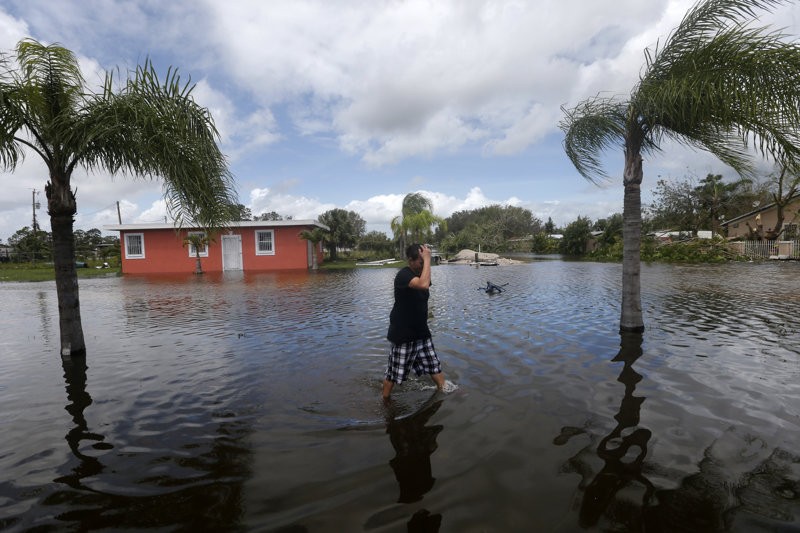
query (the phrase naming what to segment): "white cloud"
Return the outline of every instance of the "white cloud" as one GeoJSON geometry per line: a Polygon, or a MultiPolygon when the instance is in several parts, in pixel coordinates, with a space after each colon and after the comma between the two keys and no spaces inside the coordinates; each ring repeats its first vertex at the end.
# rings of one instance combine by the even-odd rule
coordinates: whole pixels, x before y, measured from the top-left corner
{"type": "Polygon", "coordinates": [[[0,49],[5,50],[10,50],[14,49],[18,42],[22,39],[29,36],[30,31],[27,23],[23,20],[18,19],[10,15],[3,11],[0,11],[0,49]]]}
{"type": "MultiPolygon", "coordinates": [[[[137,215],[135,217],[132,223],[150,223],[167,222],[170,220],[165,200],[163,198],[153,202],[149,207],[137,215]]],[[[123,223],[127,223],[124,219],[123,223]]]]}
{"type": "Polygon", "coordinates": [[[194,100],[200,105],[209,109],[219,133],[222,150],[232,159],[236,159],[245,153],[257,150],[276,142],[281,139],[274,116],[267,107],[257,108],[244,114],[226,94],[212,87],[206,78],[197,83],[193,91],[194,100]]]}
{"type": "Polygon", "coordinates": [[[290,216],[296,219],[317,219],[320,214],[337,206],[329,203],[324,203],[316,199],[303,196],[296,196],[282,192],[274,192],[267,188],[255,188],[249,193],[250,202],[248,206],[255,217],[264,213],[275,212],[283,216],[290,216]]]}
{"type": "Polygon", "coordinates": [[[665,0],[653,2],[603,0],[589,3],[577,0],[538,2],[451,2],[333,3],[308,0],[253,5],[248,2],[206,2],[214,22],[213,34],[208,36],[220,49],[226,69],[263,106],[300,100],[318,110],[313,119],[299,111],[294,116],[303,132],[335,131],[342,148],[361,155],[366,163],[377,166],[394,163],[405,158],[452,151],[475,142],[484,143],[489,153],[517,153],[553,130],[571,88],[582,98],[602,90],[629,90],[643,62],[642,45],[654,44],[664,26],[675,23],[673,12],[681,12],[665,0]],[[590,66],[601,60],[600,69],[590,66]]]}

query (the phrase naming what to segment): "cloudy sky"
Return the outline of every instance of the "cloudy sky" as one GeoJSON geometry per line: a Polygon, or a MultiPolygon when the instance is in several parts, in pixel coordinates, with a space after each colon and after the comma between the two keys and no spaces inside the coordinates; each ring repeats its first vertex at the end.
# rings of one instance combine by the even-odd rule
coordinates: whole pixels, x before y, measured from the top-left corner
{"type": "MultiPolygon", "coordinates": [[[[688,0],[173,0],[0,0],[0,50],[11,51],[22,37],[63,45],[77,54],[90,87],[99,87],[106,69],[126,72],[150,57],[162,74],[172,65],[195,84],[195,99],[213,113],[241,200],[255,214],[271,211],[309,220],[334,207],[357,211],[367,222],[367,229],[387,231],[407,192],[421,192],[432,198],[437,216],[493,204],[528,207],[538,218],[564,225],[580,215],[596,220],[622,210],[621,149],[608,152],[606,170],[614,179],[598,186],[581,179],[563,153],[559,109],[600,93],[625,95],[633,87],[644,61],[643,50],[667,36],[694,2],[688,0]]],[[[164,221],[160,183],[79,171],[73,178],[78,200],[77,228],[85,229],[118,223],[117,201],[123,223],[164,221]]],[[[14,171],[1,174],[0,237],[4,242],[19,228],[32,224],[34,194],[43,207],[36,212],[42,228],[50,230],[43,190],[47,175],[45,167],[33,155],[14,171]]],[[[705,154],[669,147],[662,156],[645,161],[644,201],[657,180],[719,173],[732,177],[731,171],[705,154]]],[[[761,20],[796,35],[800,6],[788,5],[761,20]]]]}

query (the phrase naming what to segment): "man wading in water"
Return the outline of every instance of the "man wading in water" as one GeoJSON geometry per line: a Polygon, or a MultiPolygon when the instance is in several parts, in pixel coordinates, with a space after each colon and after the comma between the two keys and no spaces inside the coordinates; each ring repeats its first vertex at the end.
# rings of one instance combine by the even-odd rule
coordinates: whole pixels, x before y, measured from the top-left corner
{"type": "Polygon", "coordinates": [[[439,389],[443,389],[445,382],[427,323],[428,311],[429,288],[431,284],[431,252],[427,245],[413,244],[406,249],[408,265],[398,272],[394,281],[394,304],[390,314],[390,322],[387,338],[392,344],[384,380],[382,395],[384,401],[388,401],[395,383],[399,384],[403,382],[412,368],[418,376],[425,373],[429,374],[439,389]]]}

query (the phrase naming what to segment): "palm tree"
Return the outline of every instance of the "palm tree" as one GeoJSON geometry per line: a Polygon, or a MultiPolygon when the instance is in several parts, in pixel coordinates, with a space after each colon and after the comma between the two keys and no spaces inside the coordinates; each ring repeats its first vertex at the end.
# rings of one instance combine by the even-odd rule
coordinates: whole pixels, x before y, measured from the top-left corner
{"type": "Polygon", "coordinates": [[[210,242],[210,239],[206,233],[198,233],[189,233],[184,240],[184,246],[189,245],[194,248],[196,263],[195,274],[203,274],[200,254],[202,249],[206,248],[210,242]]]}
{"type": "Polygon", "coordinates": [[[317,249],[317,244],[326,238],[327,232],[321,228],[316,227],[311,230],[303,230],[299,233],[299,237],[304,240],[309,241],[312,245],[313,250],[311,255],[312,259],[312,270],[316,270],[318,268],[317,249]]]}
{"type": "Polygon", "coordinates": [[[671,140],[710,152],[743,176],[754,175],[751,146],[762,156],[769,156],[790,166],[796,166],[799,153],[800,96],[800,46],[788,43],[786,35],[748,26],[745,19],[756,17],[756,9],[767,10],[787,0],[705,0],[695,5],[662,45],[645,52],[646,63],[639,80],[627,98],[593,96],[571,109],[563,108],[565,116],[560,125],[565,134],[564,145],[566,153],[580,174],[590,181],[606,178],[599,159],[600,152],[619,143],[624,148],[623,269],[620,331],[644,331],[641,306],[640,273],[642,155],[658,151],[663,140],[671,140]]]}
{"type": "Polygon", "coordinates": [[[218,135],[208,110],[197,105],[191,97],[193,85],[182,84],[176,70],[169,68],[165,81],[160,81],[149,60],[128,75],[127,81],[115,91],[116,80],[108,73],[100,93],[93,93],[87,90],[76,59],[72,52],[56,44],[47,46],[29,38],[19,42],[16,48],[16,65],[7,55],[0,58],[5,68],[0,74],[0,165],[12,172],[26,154],[32,152],[46,163],[49,174],[45,188],[52,231],[62,357],[86,354],[81,321],[78,285],[74,262],[73,221],[77,211],[76,192],[72,187],[71,179],[75,168],[163,180],[168,209],[179,227],[187,220],[206,228],[224,227],[231,218],[235,195],[227,163],[216,143],[218,135]]]}
{"type": "Polygon", "coordinates": [[[409,193],[404,198],[400,216],[395,217],[390,223],[391,229],[400,242],[401,250],[405,248],[409,236],[413,242],[421,242],[427,239],[431,233],[431,226],[436,224],[444,225],[445,220],[432,214],[433,208],[432,201],[420,193],[409,193]]]}

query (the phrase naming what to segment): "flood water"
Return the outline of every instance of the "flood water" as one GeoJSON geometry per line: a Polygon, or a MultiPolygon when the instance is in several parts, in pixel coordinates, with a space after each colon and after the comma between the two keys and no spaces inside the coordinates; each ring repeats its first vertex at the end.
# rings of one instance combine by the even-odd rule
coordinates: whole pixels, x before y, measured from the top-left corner
{"type": "Polygon", "coordinates": [[[430,325],[451,393],[435,393],[428,378],[414,379],[395,388],[394,403],[387,409],[378,398],[388,347],[385,337],[395,269],[160,277],[124,277],[81,281],[81,305],[88,352],[86,359],[63,363],[58,354],[57,302],[53,283],[0,283],[0,530],[77,531],[94,530],[348,532],[439,531],[443,532],[618,531],[800,531],[800,262],[685,266],[643,265],[642,280],[646,333],[621,337],[618,332],[621,265],[548,260],[501,267],[438,266],[433,269],[430,325]],[[489,282],[506,285],[504,293],[491,295],[477,289],[489,282]]]}

